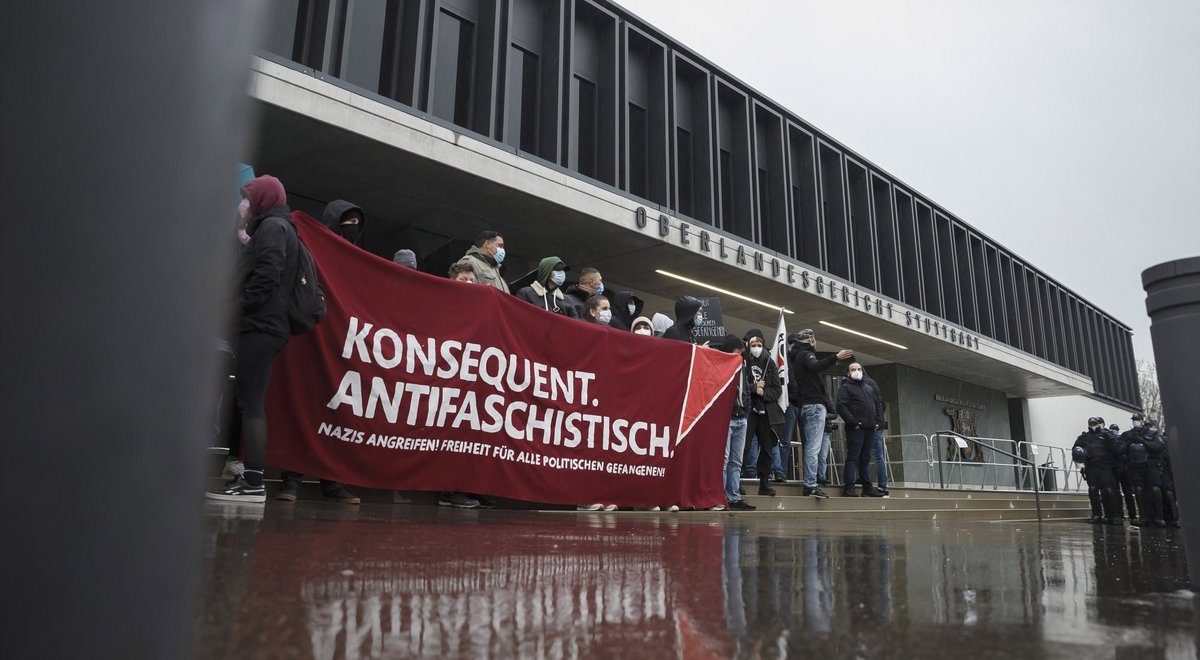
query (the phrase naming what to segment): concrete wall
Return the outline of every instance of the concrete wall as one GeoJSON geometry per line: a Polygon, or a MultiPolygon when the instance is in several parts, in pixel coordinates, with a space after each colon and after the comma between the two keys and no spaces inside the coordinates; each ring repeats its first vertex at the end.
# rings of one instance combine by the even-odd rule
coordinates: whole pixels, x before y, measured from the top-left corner
{"type": "Polygon", "coordinates": [[[1086,430],[1088,417],[1099,416],[1105,418],[1106,425],[1117,423],[1123,432],[1130,427],[1131,411],[1108,403],[1085,396],[1063,396],[1031,399],[1028,402],[1031,438],[1034,443],[1070,448],[1079,434],[1086,430]]]}

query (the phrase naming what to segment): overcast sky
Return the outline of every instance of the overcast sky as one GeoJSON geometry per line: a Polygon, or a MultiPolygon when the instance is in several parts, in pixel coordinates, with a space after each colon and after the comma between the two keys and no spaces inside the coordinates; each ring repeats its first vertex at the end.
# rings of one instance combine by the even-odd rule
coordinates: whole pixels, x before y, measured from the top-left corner
{"type": "Polygon", "coordinates": [[[817,127],[1022,257],[1133,329],[1136,358],[1153,359],[1140,272],[1163,261],[1200,254],[1200,48],[1199,1],[1057,0],[751,1],[707,0],[617,0],[627,9],[817,127]]]}

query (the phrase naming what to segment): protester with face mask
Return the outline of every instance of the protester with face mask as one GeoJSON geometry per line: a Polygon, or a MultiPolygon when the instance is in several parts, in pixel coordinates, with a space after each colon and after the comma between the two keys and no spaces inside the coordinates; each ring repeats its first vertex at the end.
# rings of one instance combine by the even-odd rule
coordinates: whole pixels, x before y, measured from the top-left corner
{"type": "Polygon", "coordinates": [[[321,222],[337,234],[352,244],[361,247],[362,240],[365,233],[366,216],[360,207],[348,201],[339,199],[333,201],[326,205],[321,217],[321,222]]]}
{"type": "Polygon", "coordinates": [[[1079,435],[1073,446],[1073,454],[1076,448],[1083,448],[1084,456],[1083,476],[1088,484],[1088,491],[1092,512],[1091,523],[1121,524],[1122,520],[1120,499],[1114,471],[1118,458],[1116,440],[1104,426],[1102,418],[1092,416],[1088,421],[1088,430],[1079,435]]]}
{"type": "Polygon", "coordinates": [[[476,283],[476,276],[474,268],[471,263],[459,261],[450,266],[448,275],[451,280],[473,284],[476,283]]]}
{"type": "Polygon", "coordinates": [[[585,301],[583,319],[589,322],[607,326],[611,322],[612,316],[611,305],[608,299],[599,295],[593,295],[585,301]]]}
{"type": "Polygon", "coordinates": [[[621,291],[614,294],[612,298],[612,306],[613,316],[610,326],[622,330],[631,330],[631,321],[640,314],[644,303],[642,299],[632,292],[628,291],[621,291]]]}
{"type": "MultiPolygon", "coordinates": [[[[365,231],[366,215],[360,207],[348,201],[338,199],[327,204],[321,216],[322,222],[334,232],[353,245],[360,246],[365,231]]],[[[320,478],[320,487],[325,497],[343,504],[358,505],[362,500],[341,483],[320,478]]],[[[294,502],[298,497],[304,474],[285,470],[281,474],[281,486],[275,497],[279,501],[294,502]]],[[[412,257],[412,268],[416,268],[415,257],[411,250],[401,250],[412,257]]]]}
{"type": "MultiPolygon", "coordinates": [[[[870,484],[869,467],[873,432],[880,427],[884,418],[881,397],[877,396],[872,386],[864,380],[865,374],[861,365],[856,362],[849,365],[847,377],[840,384],[836,405],[839,415],[846,424],[847,451],[843,472],[843,495],[850,497],[860,496],[854,487],[857,482],[870,484]]],[[[863,496],[882,496],[869,486],[863,488],[863,496]]]]}
{"type": "Polygon", "coordinates": [[[695,335],[696,321],[702,307],[702,302],[697,298],[690,296],[685,296],[678,299],[675,304],[676,319],[673,325],[665,330],[662,337],[668,339],[673,339],[690,343],[699,343],[695,335]]]}
{"type": "Polygon", "coordinates": [[[595,267],[584,267],[580,272],[578,281],[567,286],[565,292],[573,301],[578,309],[584,309],[587,299],[594,295],[603,295],[605,290],[601,273],[595,267]]]}
{"type": "Polygon", "coordinates": [[[477,282],[492,286],[506,293],[510,292],[507,284],[500,273],[501,266],[504,262],[506,255],[504,239],[499,233],[493,230],[485,230],[476,237],[474,244],[458,262],[471,264],[475,272],[477,282]]]}
{"type": "Polygon", "coordinates": [[[569,268],[559,257],[552,256],[542,259],[539,263],[537,278],[532,284],[517,291],[516,296],[523,300],[548,311],[565,316],[576,318],[578,314],[575,307],[567,302],[562,288],[569,268]]]}
{"type": "Polygon", "coordinates": [[[650,336],[654,336],[652,321],[646,317],[640,316],[633,320],[631,325],[632,331],[635,334],[650,336]]]}
{"type": "Polygon", "coordinates": [[[667,315],[657,312],[652,315],[652,323],[654,331],[654,336],[659,337],[663,337],[665,333],[673,324],[672,320],[667,315]]]}
{"type": "Polygon", "coordinates": [[[776,492],[769,485],[772,458],[771,449],[778,445],[785,414],[777,402],[784,394],[776,363],[765,348],[765,338],[761,330],[756,328],[749,330],[743,338],[747,345],[749,354],[745,359],[754,381],[750,399],[750,408],[747,414],[746,439],[756,438],[759,448],[757,460],[757,473],[760,483],[758,495],[774,496],[776,492]]]}

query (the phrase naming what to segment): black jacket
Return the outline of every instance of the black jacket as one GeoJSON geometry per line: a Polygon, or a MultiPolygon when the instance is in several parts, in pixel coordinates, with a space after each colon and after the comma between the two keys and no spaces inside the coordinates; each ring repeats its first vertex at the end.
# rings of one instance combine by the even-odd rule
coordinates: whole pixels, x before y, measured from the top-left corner
{"type": "Polygon", "coordinates": [[[341,227],[342,216],[351,211],[357,211],[360,217],[356,234],[352,243],[357,246],[361,246],[366,227],[367,220],[366,215],[359,206],[344,200],[334,200],[327,204],[322,214],[321,222],[336,234],[344,237],[341,227]]]}
{"type": "Polygon", "coordinates": [[[695,335],[695,315],[702,308],[702,303],[699,299],[689,296],[678,298],[675,304],[675,310],[676,320],[673,325],[664,332],[663,338],[684,341],[693,344],[697,343],[695,335]]]}
{"type": "Polygon", "coordinates": [[[291,334],[288,311],[292,286],[296,279],[298,239],[294,225],[286,206],[278,206],[251,220],[246,229],[252,240],[244,247],[239,263],[241,319],[239,323],[239,333],[259,332],[279,337],[287,337],[291,334]]]}
{"type": "Polygon", "coordinates": [[[1090,469],[1114,469],[1122,457],[1119,451],[1117,438],[1109,431],[1103,429],[1097,432],[1087,431],[1080,434],[1072,447],[1083,446],[1087,451],[1087,458],[1086,465],[1089,469],[1089,475],[1093,474],[1090,469]]]}
{"type": "Polygon", "coordinates": [[[612,318],[609,324],[611,327],[631,332],[631,322],[640,315],[644,304],[643,300],[631,291],[620,291],[614,295],[611,302],[612,318]],[[632,303],[635,305],[635,312],[631,314],[627,306],[632,303]]]}
{"type": "MultiPolygon", "coordinates": [[[[751,374],[751,407],[754,412],[765,412],[771,425],[783,424],[785,420],[785,413],[780,407],[778,401],[783,395],[783,386],[778,372],[778,368],[765,346],[764,340],[764,348],[760,357],[756,359],[750,353],[747,346],[745,357],[747,367],[751,374]],[[756,384],[758,380],[765,380],[763,395],[758,396],[756,384]]],[[[765,338],[759,329],[752,329],[742,338],[748,343],[752,337],[765,338]]]]}
{"type": "Polygon", "coordinates": [[[839,415],[845,423],[848,430],[860,426],[865,429],[872,429],[875,424],[884,424],[884,413],[882,403],[882,397],[876,394],[874,387],[865,379],[860,382],[848,377],[842,381],[839,389],[836,406],[839,415]]]}
{"type": "Polygon", "coordinates": [[[829,396],[825,388],[821,373],[838,362],[836,354],[832,354],[823,358],[818,358],[814,347],[803,343],[795,358],[790,361],[790,386],[794,383],[791,403],[798,406],[813,404],[823,404],[828,400],[829,396]]]}

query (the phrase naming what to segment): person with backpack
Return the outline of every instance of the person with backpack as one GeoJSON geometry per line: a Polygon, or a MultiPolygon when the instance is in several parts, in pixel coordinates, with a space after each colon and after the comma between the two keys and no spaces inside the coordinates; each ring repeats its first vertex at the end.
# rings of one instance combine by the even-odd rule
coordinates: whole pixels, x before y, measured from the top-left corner
{"type": "Polygon", "coordinates": [[[210,499],[251,503],[265,503],[263,476],[268,436],[265,402],[271,370],[275,359],[286,345],[292,333],[290,314],[293,290],[299,267],[299,241],[289,210],[285,191],[281,182],[273,176],[263,175],[249,181],[241,189],[243,197],[248,200],[251,217],[246,229],[250,239],[243,249],[238,266],[237,293],[240,309],[236,340],[235,403],[240,414],[244,454],[244,469],[241,475],[222,488],[205,494],[210,499]]]}
{"type": "MultiPolygon", "coordinates": [[[[367,223],[367,217],[362,208],[352,202],[338,199],[328,203],[322,213],[321,222],[332,231],[353,245],[360,247],[367,223]]],[[[342,504],[357,505],[361,503],[361,499],[340,482],[321,478],[319,483],[324,497],[342,504]]],[[[279,501],[296,502],[304,474],[285,470],[281,474],[281,486],[275,497],[279,501]]],[[[411,251],[401,250],[409,253],[414,264],[410,267],[415,268],[415,256],[411,251]]]]}

